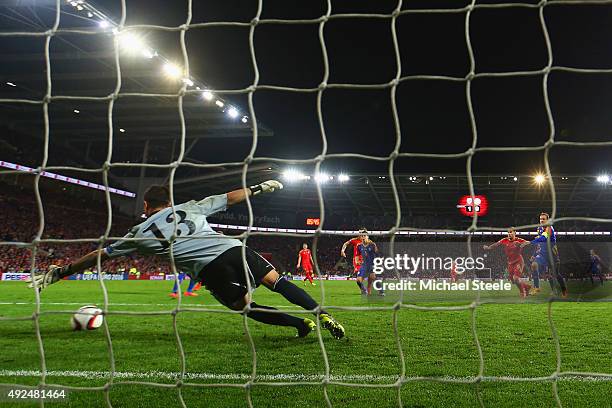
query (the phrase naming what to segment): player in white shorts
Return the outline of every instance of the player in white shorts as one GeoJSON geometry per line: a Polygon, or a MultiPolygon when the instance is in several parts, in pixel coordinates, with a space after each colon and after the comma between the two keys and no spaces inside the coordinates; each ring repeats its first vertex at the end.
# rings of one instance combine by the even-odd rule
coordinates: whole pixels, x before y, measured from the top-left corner
{"type": "MultiPolygon", "coordinates": [[[[64,267],[50,266],[48,271],[35,274],[29,286],[41,290],[67,276],[81,272],[97,264],[98,255],[102,262],[108,259],[135,253],[142,255],[155,255],[175,263],[176,269],[189,274],[191,278],[201,282],[221,303],[233,310],[244,310],[248,317],[266,324],[296,327],[299,337],[304,337],[317,326],[310,318],[303,319],[280,312],[274,308],[257,304],[251,301],[251,292],[261,284],[274,292],[279,293],[289,301],[308,310],[318,309],[318,303],[303,290],[279,275],[272,264],[238,240],[215,232],[208,223],[206,217],[217,212],[226,210],[227,206],[242,202],[249,196],[282,189],[282,184],[274,179],[248,188],[236,190],[224,194],[211,196],[199,201],[192,200],[172,207],[168,187],[151,186],[144,195],[144,213],[147,219],[134,227],[120,240],[100,250],[95,250],[73,263],[64,267]],[[247,264],[243,263],[243,251],[247,264]],[[177,236],[171,244],[172,236],[177,236]]],[[[344,328],[324,310],[319,309],[318,316],[323,327],[329,330],[332,336],[338,339],[344,337],[344,328]]]]}

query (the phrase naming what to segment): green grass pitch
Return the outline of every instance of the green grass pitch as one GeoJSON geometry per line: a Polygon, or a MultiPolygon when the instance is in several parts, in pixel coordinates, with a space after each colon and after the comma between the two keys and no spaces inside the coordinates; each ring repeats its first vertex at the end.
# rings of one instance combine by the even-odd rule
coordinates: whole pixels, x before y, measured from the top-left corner
{"type": "MultiPolygon", "coordinates": [[[[485,407],[555,407],[551,381],[521,382],[518,378],[550,376],[556,368],[555,345],[548,322],[546,304],[512,304],[485,304],[476,309],[476,327],[484,358],[484,376],[508,376],[510,381],[473,384],[451,384],[432,381],[409,381],[399,391],[405,407],[478,407],[477,387],[485,407]]],[[[379,387],[328,385],[327,394],[334,407],[390,407],[398,405],[398,388],[392,386],[401,372],[400,355],[393,329],[393,312],[372,310],[331,312],[346,327],[346,339],[336,341],[326,332],[322,333],[332,379],[346,383],[360,383],[379,387]]],[[[126,383],[132,381],[173,385],[181,366],[171,313],[144,315],[111,314],[107,317],[112,343],[117,376],[109,394],[113,407],[180,407],[178,388],[126,383]]],[[[104,329],[72,333],[69,322],[70,312],[85,304],[103,305],[103,295],[98,281],[65,281],[50,287],[41,294],[42,312],[63,311],[68,313],[44,313],[39,320],[46,359],[47,383],[81,386],[101,386],[106,383],[110,365],[104,329]]],[[[294,338],[294,329],[271,327],[249,320],[249,329],[257,352],[256,379],[249,392],[254,407],[324,407],[324,386],[295,384],[287,386],[258,385],[258,382],[314,382],[325,373],[325,364],[319,341],[314,333],[303,339],[294,338]]],[[[479,357],[472,333],[470,311],[427,311],[403,309],[398,314],[398,325],[406,366],[406,377],[428,376],[462,380],[478,376],[479,357]]],[[[253,370],[253,357],[241,316],[217,312],[184,311],[177,314],[177,325],[186,358],[187,384],[245,384],[253,370]]],[[[554,302],[552,311],[560,342],[562,372],[612,373],[612,302],[554,302]]],[[[40,359],[33,320],[15,321],[4,318],[31,316],[35,309],[33,292],[20,282],[0,282],[0,383],[36,385],[39,381],[40,359]]],[[[177,302],[167,296],[172,282],[148,281],[106,281],[111,312],[169,312],[177,302]]],[[[611,405],[612,381],[595,377],[582,378],[571,376],[558,381],[558,393],[564,407],[602,407],[611,405]]],[[[247,407],[247,390],[243,387],[202,387],[184,385],[179,389],[187,407],[247,407]]],[[[353,282],[331,281],[324,283],[326,304],[340,306],[368,306],[360,297],[353,282]]],[[[73,391],[66,402],[46,403],[47,407],[106,407],[105,394],[100,391],[73,391]]],[[[261,304],[297,310],[279,295],[260,287],[255,293],[255,300],[261,304]]],[[[183,306],[198,310],[205,306],[217,311],[226,311],[203,289],[199,297],[183,299],[183,306]]],[[[0,407],[24,407],[41,405],[0,401],[0,407]]],[[[321,285],[306,288],[316,299],[321,300],[321,285]]],[[[430,302],[425,305],[450,305],[430,302]]]]}

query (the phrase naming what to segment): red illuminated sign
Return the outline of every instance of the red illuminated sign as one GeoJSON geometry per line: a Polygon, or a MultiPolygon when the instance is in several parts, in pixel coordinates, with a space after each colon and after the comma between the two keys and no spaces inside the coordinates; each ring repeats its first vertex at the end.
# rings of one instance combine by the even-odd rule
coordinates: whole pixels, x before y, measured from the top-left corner
{"type": "Polygon", "coordinates": [[[462,215],[472,217],[477,213],[479,217],[486,215],[488,211],[488,201],[486,197],[482,195],[476,195],[472,198],[473,197],[469,195],[465,195],[461,197],[457,206],[459,209],[462,215]]]}
{"type": "Polygon", "coordinates": [[[307,218],[306,221],[306,225],[309,226],[319,226],[320,224],[320,218],[307,218]]]}

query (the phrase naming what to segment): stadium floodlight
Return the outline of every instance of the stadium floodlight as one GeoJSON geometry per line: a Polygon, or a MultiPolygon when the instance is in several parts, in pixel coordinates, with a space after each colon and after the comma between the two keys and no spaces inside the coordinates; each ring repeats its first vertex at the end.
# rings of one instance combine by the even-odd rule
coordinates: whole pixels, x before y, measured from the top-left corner
{"type": "Polygon", "coordinates": [[[87,15],[90,19],[91,18],[93,17],[93,13],[89,11],[88,10],[87,15]]]}
{"type": "Polygon", "coordinates": [[[166,62],[163,67],[163,70],[165,74],[169,77],[173,79],[176,79],[180,77],[182,73],[180,68],[176,65],[169,62],[166,62]]]}
{"type": "Polygon", "coordinates": [[[543,184],[545,181],[545,177],[543,174],[537,173],[533,178],[534,182],[539,185],[543,184]]]}
{"type": "Polygon", "coordinates": [[[216,100],[215,104],[219,107],[221,108],[225,106],[225,104],[220,100],[216,100]]]}
{"type": "Polygon", "coordinates": [[[123,128],[119,128],[119,130],[121,133],[125,133],[125,129],[123,128]]]}
{"type": "Polygon", "coordinates": [[[140,50],[144,47],[144,42],[139,37],[132,33],[120,33],[119,36],[119,42],[122,48],[126,51],[130,53],[134,53],[140,50]]]}
{"type": "Polygon", "coordinates": [[[214,97],[213,93],[209,91],[204,91],[202,94],[202,96],[205,100],[210,101],[214,98],[214,97]]]}
{"type": "Polygon", "coordinates": [[[81,113],[80,112],[80,110],[76,109],[74,109],[73,112],[77,114],[81,113]]]}
{"type": "Polygon", "coordinates": [[[338,181],[340,182],[344,182],[349,181],[349,176],[345,174],[339,174],[338,177],[338,181]]]}
{"type": "Polygon", "coordinates": [[[609,183],[610,181],[610,176],[606,174],[601,175],[597,176],[597,181],[601,183],[609,183]]]}
{"type": "Polygon", "coordinates": [[[518,177],[515,176],[513,179],[513,181],[516,181],[514,182],[518,181],[518,177]]]}
{"type": "Polygon", "coordinates": [[[105,20],[101,20],[98,24],[100,28],[102,28],[104,29],[109,27],[110,25],[110,23],[109,22],[105,20]]]}
{"type": "Polygon", "coordinates": [[[248,118],[249,117],[245,116],[243,117],[242,117],[241,121],[243,122],[241,123],[246,123],[248,122],[248,118]]]}
{"type": "Polygon", "coordinates": [[[326,182],[330,180],[330,176],[326,173],[324,172],[320,172],[315,175],[315,181],[320,184],[326,183],[326,182]]]}
{"type": "Polygon", "coordinates": [[[303,180],[307,178],[307,176],[306,176],[299,171],[295,169],[289,169],[285,171],[282,174],[283,179],[287,181],[288,182],[295,182],[303,180]]]}
{"type": "Polygon", "coordinates": [[[6,82],[6,84],[12,87],[16,87],[17,86],[13,83],[11,82],[6,82]]]}
{"type": "Polygon", "coordinates": [[[84,9],[83,6],[79,5],[76,6],[76,7],[78,11],[82,11],[84,9]]]}
{"type": "Polygon", "coordinates": [[[227,112],[230,117],[233,118],[237,118],[239,115],[239,113],[237,109],[233,107],[230,107],[227,112]]]}

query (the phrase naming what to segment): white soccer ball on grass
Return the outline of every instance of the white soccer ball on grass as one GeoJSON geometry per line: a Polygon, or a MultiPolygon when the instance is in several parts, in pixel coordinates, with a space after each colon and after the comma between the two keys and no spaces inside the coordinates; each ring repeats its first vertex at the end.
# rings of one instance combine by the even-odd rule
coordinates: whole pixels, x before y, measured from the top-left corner
{"type": "Polygon", "coordinates": [[[80,307],[71,318],[71,323],[72,329],[76,331],[81,330],[93,330],[99,328],[102,324],[104,319],[103,312],[101,309],[94,305],[89,305],[80,307]]]}

